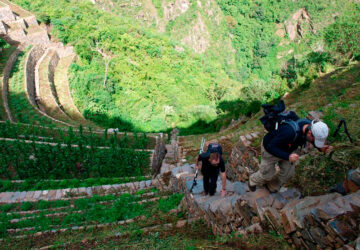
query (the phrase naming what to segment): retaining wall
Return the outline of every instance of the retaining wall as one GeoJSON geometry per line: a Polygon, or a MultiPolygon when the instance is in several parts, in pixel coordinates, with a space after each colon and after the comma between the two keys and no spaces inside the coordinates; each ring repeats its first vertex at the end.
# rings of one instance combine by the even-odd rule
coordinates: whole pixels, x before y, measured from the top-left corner
{"type": "Polygon", "coordinates": [[[8,118],[12,123],[14,120],[11,114],[8,103],[9,86],[8,84],[11,71],[17,59],[19,54],[21,51],[20,49],[16,49],[11,55],[8,60],[4,68],[3,74],[2,93],[2,98],[4,103],[4,107],[7,114],[8,118]]]}
{"type": "Polygon", "coordinates": [[[27,91],[28,98],[30,102],[34,107],[39,108],[36,99],[36,82],[35,71],[37,63],[39,60],[43,55],[45,51],[45,49],[41,46],[36,46],[31,49],[31,50],[26,60],[25,73],[26,80],[25,83],[25,87],[27,91]]]}

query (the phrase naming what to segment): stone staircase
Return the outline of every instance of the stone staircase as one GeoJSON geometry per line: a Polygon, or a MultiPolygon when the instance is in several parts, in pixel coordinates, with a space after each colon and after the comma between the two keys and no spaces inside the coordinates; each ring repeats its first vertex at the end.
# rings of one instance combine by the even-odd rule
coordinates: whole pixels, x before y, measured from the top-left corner
{"type": "Polygon", "coordinates": [[[50,42],[50,40],[47,31],[39,25],[34,15],[7,0],[0,0],[0,36],[6,41],[10,44],[18,45],[21,44],[31,45],[32,44],[46,44],[50,42]]]}
{"type": "Polygon", "coordinates": [[[192,194],[189,192],[194,176],[194,165],[185,165],[172,169],[171,184],[173,191],[186,193],[182,204],[184,209],[189,211],[189,215],[204,218],[214,233],[223,235],[235,232],[239,234],[260,233],[268,229],[274,230],[283,236],[289,243],[297,248],[339,248],[345,245],[351,249],[353,242],[359,240],[360,232],[359,224],[360,218],[360,191],[345,196],[335,193],[317,196],[302,197],[299,191],[295,189],[283,189],[274,194],[270,194],[267,189],[261,188],[254,192],[249,192],[245,182],[227,182],[227,197],[220,198],[221,181],[218,182],[218,192],[213,196],[204,196],[200,194],[203,190],[201,176],[192,194]]]}
{"type": "MultiPolygon", "coordinates": [[[[258,170],[259,162],[260,147],[257,142],[263,137],[260,131],[240,136],[238,142],[233,148],[226,165],[227,185],[227,194],[223,199],[220,194],[222,183],[219,177],[217,185],[217,193],[213,196],[202,196],[203,186],[202,176],[198,177],[197,184],[190,194],[190,190],[195,176],[195,165],[186,164],[182,166],[179,160],[170,168],[166,167],[162,172],[171,171],[169,187],[173,192],[181,192],[185,194],[182,204],[182,209],[188,212],[189,218],[203,218],[211,228],[214,234],[226,235],[232,233],[244,235],[260,233],[265,231],[272,230],[279,234],[292,246],[296,248],[317,249],[360,249],[360,190],[354,193],[343,196],[337,193],[303,197],[297,189],[282,188],[278,193],[271,193],[265,188],[258,187],[254,193],[249,191],[247,182],[249,175],[258,170]]],[[[308,117],[312,119],[321,117],[318,112],[309,112],[308,117]]],[[[174,149],[180,146],[173,146],[174,149]]],[[[170,159],[174,159],[170,154],[170,159]]]]}

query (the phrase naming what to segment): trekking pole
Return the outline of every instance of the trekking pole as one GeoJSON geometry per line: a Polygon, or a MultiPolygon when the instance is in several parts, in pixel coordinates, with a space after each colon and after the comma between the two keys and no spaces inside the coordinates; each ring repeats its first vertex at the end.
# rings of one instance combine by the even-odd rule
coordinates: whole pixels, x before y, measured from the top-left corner
{"type": "MultiPolygon", "coordinates": [[[[193,188],[197,185],[198,169],[196,169],[195,175],[192,186],[191,185],[190,193],[192,193],[193,188]]],[[[203,152],[203,148],[205,143],[205,139],[203,136],[202,138],[199,154],[201,154],[203,152]]]]}
{"type": "Polygon", "coordinates": [[[348,130],[345,119],[343,118],[342,118],[339,123],[337,128],[333,135],[334,138],[338,133],[342,125],[344,125],[344,131],[347,136],[352,144],[353,142],[353,141],[348,131],[348,130]]]}

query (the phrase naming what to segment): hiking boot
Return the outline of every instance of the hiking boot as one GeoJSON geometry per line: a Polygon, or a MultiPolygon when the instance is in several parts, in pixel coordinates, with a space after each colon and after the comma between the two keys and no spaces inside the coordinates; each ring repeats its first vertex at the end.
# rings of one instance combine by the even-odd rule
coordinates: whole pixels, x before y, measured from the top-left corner
{"type": "Polygon", "coordinates": [[[266,183],[265,185],[264,183],[264,187],[271,193],[276,193],[279,191],[277,190],[271,190],[266,183]]]}
{"type": "Polygon", "coordinates": [[[254,186],[250,185],[250,181],[248,181],[248,187],[251,192],[255,192],[256,190],[256,185],[254,186]]]}

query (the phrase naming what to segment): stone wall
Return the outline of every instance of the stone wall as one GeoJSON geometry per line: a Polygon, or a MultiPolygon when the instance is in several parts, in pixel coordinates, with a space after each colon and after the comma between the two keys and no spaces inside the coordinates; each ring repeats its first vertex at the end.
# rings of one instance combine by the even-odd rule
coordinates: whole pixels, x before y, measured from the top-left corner
{"type": "Polygon", "coordinates": [[[37,63],[39,60],[43,55],[45,51],[44,47],[39,46],[35,46],[30,52],[26,60],[25,71],[26,81],[25,81],[27,92],[28,98],[30,102],[33,106],[38,108],[38,106],[36,100],[36,88],[35,71],[37,63]]]}
{"type": "Polygon", "coordinates": [[[164,158],[165,158],[166,153],[166,149],[165,142],[166,138],[162,133],[158,136],[156,136],[156,144],[155,146],[151,165],[154,175],[157,175],[160,171],[162,164],[164,158]]]}
{"type": "MultiPolygon", "coordinates": [[[[343,249],[353,249],[360,236],[360,191],[345,196],[335,193],[301,198],[300,192],[295,189],[282,189],[279,193],[271,194],[265,189],[258,188],[255,192],[248,192],[246,182],[227,182],[228,195],[222,199],[218,191],[214,196],[202,196],[202,182],[200,178],[192,195],[189,191],[193,182],[194,174],[194,166],[186,165],[172,169],[171,183],[173,191],[184,192],[185,196],[182,202],[182,208],[187,211],[191,217],[203,217],[211,228],[214,234],[224,235],[233,232],[244,235],[263,232],[271,229],[282,235],[287,242],[294,247],[311,249],[330,248],[338,248],[347,246],[343,249]]],[[[222,184],[219,182],[218,190],[222,184]]]]}
{"type": "Polygon", "coordinates": [[[60,59],[59,55],[55,52],[52,56],[50,60],[49,65],[48,71],[49,73],[48,78],[50,82],[50,83],[54,83],[54,80],[55,70],[58,64],[60,59]]]}
{"type": "Polygon", "coordinates": [[[9,21],[13,21],[15,20],[15,16],[11,10],[9,6],[4,6],[0,5],[0,21],[6,22],[9,21]]]}
{"type": "Polygon", "coordinates": [[[248,134],[244,136],[240,136],[240,141],[234,146],[226,166],[226,174],[229,179],[233,181],[247,181],[250,174],[258,170],[259,162],[258,157],[260,153],[261,153],[259,149],[250,146],[252,141],[260,136],[259,133],[251,133],[253,134],[248,134]]]}
{"type": "Polygon", "coordinates": [[[1,83],[2,85],[2,98],[4,103],[4,107],[7,114],[8,118],[11,122],[13,122],[13,118],[10,111],[8,104],[8,83],[10,74],[13,67],[15,63],[20,52],[21,52],[20,49],[16,49],[9,58],[4,68],[3,73],[3,82],[1,83]]]}

